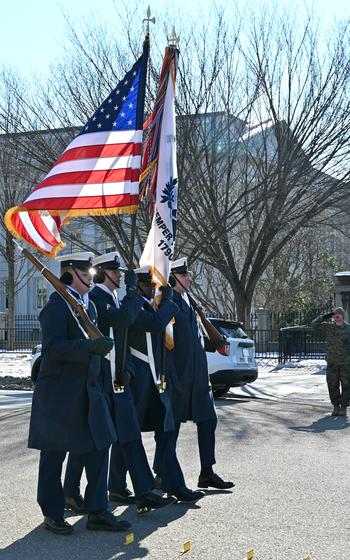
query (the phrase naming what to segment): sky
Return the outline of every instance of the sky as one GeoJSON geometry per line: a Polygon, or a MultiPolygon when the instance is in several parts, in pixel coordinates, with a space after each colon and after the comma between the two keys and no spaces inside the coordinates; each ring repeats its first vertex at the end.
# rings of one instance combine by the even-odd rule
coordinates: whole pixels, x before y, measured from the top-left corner
{"type": "MultiPolygon", "coordinates": [[[[8,0],[1,5],[0,34],[0,63],[19,70],[28,75],[34,72],[48,73],[50,64],[55,62],[63,51],[67,33],[67,26],[64,13],[71,20],[78,24],[81,19],[94,17],[107,20],[111,23],[116,19],[116,32],[122,32],[118,27],[116,11],[114,6],[115,2],[121,5],[121,0],[70,0],[8,0]]],[[[350,2],[345,0],[280,0],[279,4],[303,8],[314,11],[320,19],[322,25],[332,22],[336,18],[350,18],[350,2]]],[[[146,9],[149,2],[151,5],[152,15],[157,16],[157,11],[164,13],[164,8],[176,5],[180,11],[183,7],[187,14],[189,9],[197,10],[199,5],[201,10],[210,16],[213,0],[154,0],[150,2],[141,0],[146,9]]],[[[222,0],[217,2],[222,6],[226,4],[232,4],[232,0],[222,0]]],[[[263,6],[272,4],[272,0],[259,0],[263,6]]],[[[244,5],[245,0],[236,0],[238,4],[244,5]]]]}

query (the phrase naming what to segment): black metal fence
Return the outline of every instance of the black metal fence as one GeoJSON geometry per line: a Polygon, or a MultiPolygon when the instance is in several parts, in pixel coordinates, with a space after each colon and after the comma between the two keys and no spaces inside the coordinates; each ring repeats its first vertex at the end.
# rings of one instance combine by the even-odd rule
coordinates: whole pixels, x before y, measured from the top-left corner
{"type": "Polygon", "coordinates": [[[270,316],[271,328],[274,329],[279,329],[291,326],[308,325],[318,316],[322,314],[328,313],[332,310],[333,306],[332,300],[329,300],[325,305],[321,307],[317,307],[309,308],[306,310],[288,310],[281,312],[271,312],[270,316]]]}
{"type": "Polygon", "coordinates": [[[284,363],[291,360],[304,358],[311,359],[320,359],[325,357],[325,343],[322,334],[318,331],[316,331],[310,327],[297,327],[284,328],[280,330],[279,339],[279,362],[284,363]]]}
{"type": "Polygon", "coordinates": [[[320,332],[314,330],[309,327],[291,327],[289,328],[264,330],[252,329],[247,329],[247,335],[255,341],[256,358],[275,360],[282,363],[295,359],[323,359],[325,356],[325,347],[324,340],[320,332]]]}
{"type": "Polygon", "coordinates": [[[35,346],[41,342],[40,324],[36,315],[17,315],[15,318],[15,324],[14,328],[9,328],[8,323],[7,316],[4,316],[0,326],[0,351],[3,352],[11,351],[24,352],[30,352],[35,346]]]}
{"type": "MultiPolygon", "coordinates": [[[[324,342],[320,333],[308,327],[291,327],[279,329],[277,328],[267,330],[251,329],[246,329],[247,335],[255,341],[256,357],[264,359],[275,360],[281,363],[294,359],[300,359],[304,358],[315,359],[324,358],[325,353],[324,342]]],[[[0,352],[16,351],[19,352],[30,352],[35,346],[41,342],[41,337],[40,326],[37,315],[20,315],[16,316],[15,327],[11,332],[9,328],[5,317],[0,325],[0,352]],[[11,339],[13,343],[11,347],[10,343],[11,339]]]]}
{"type": "Polygon", "coordinates": [[[265,358],[274,359],[278,360],[279,356],[279,329],[260,330],[258,329],[246,329],[247,335],[255,341],[255,352],[257,358],[265,358]]]}

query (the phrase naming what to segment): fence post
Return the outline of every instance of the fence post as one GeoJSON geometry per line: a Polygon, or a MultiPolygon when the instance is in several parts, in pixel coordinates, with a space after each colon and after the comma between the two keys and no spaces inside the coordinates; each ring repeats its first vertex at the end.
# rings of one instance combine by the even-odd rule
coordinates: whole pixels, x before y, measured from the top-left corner
{"type": "Polygon", "coordinates": [[[0,350],[5,350],[5,347],[7,343],[6,340],[7,339],[6,334],[6,317],[7,313],[5,312],[0,312],[0,350]]]}
{"type": "Polygon", "coordinates": [[[256,327],[256,334],[259,333],[256,343],[257,351],[262,352],[263,347],[268,354],[268,349],[269,343],[271,336],[271,311],[263,308],[259,308],[255,310],[257,322],[256,327]]]}
{"type": "Polygon", "coordinates": [[[279,329],[278,342],[278,363],[280,364],[285,363],[285,357],[283,345],[283,340],[282,333],[281,329],[279,329]]]}
{"type": "Polygon", "coordinates": [[[271,330],[271,311],[263,308],[259,308],[255,310],[255,311],[257,319],[257,329],[262,331],[266,331],[271,330]]]}

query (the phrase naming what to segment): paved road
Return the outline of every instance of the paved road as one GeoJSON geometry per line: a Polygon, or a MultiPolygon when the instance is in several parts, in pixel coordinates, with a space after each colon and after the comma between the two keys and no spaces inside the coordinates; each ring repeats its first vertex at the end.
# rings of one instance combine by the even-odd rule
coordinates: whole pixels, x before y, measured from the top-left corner
{"type": "MultiPolygon", "coordinates": [[[[0,560],[19,560],[34,558],[38,560],[84,560],[139,559],[170,560],[180,558],[183,541],[190,539],[193,547],[186,555],[187,560],[242,560],[248,548],[254,548],[256,560],[303,560],[309,552],[314,560],[349,560],[350,498],[349,468],[350,464],[350,425],[347,419],[329,417],[330,407],[272,401],[228,398],[218,401],[219,425],[217,441],[218,472],[226,477],[232,476],[237,485],[232,493],[211,492],[195,506],[176,505],[138,517],[132,508],[117,508],[121,515],[132,521],[135,540],[133,544],[125,545],[121,534],[90,533],[84,529],[84,518],[74,517],[76,532],[73,536],[60,537],[49,533],[41,527],[41,515],[35,500],[38,453],[26,448],[29,412],[27,407],[0,410],[0,447],[1,465],[0,528],[0,560]]],[[[189,486],[195,487],[198,471],[198,456],[193,424],[186,424],[180,435],[179,454],[189,486]]],[[[152,437],[147,433],[145,440],[150,456],[153,449],[152,437]]]]}
{"type": "Polygon", "coordinates": [[[23,406],[27,406],[31,405],[32,397],[33,393],[32,391],[12,390],[0,390],[0,409],[7,408],[18,408],[23,406]]]}

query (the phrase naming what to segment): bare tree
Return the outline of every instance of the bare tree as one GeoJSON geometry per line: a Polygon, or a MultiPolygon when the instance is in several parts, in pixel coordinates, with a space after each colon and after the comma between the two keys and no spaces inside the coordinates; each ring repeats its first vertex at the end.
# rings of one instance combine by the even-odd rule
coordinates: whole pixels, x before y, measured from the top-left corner
{"type": "MultiPolygon", "coordinates": [[[[14,123],[18,122],[21,111],[18,97],[12,94],[15,89],[19,90],[24,85],[19,82],[18,77],[11,76],[11,88],[4,88],[2,97],[3,101],[2,112],[0,116],[0,129],[2,133],[0,137],[0,211],[2,218],[8,209],[21,203],[33,188],[33,181],[30,175],[30,167],[28,155],[21,150],[21,145],[14,130],[14,123]]],[[[7,316],[8,336],[7,343],[9,351],[14,349],[15,311],[15,296],[28,281],[33,271],[31,267],[25,267],[23,262],[15,248],[11,234],[6,228],[2,219],[0,225],[0,255],[4,258],[7,265],[7,282],[1,286],[7,302],[7,316]]]]}
{"type": "Polygon", "coordinates": [[[349,150],[350,128],[348,88],[349,84],[349,70],[348,27],[339,28],[333,43],[324,48],[322,65],[317,55],[317,42],[309,21],[302,29],[286,18],[275,18],[254,21],[251,35],[242,45],[243,58],[242,65],[245,69],[250,91],[249,119],[257,121],[255,126],[245,117],[243,123],[228,123],[233,112],[228,92],[221,88],[221,104],[225,107],[226,123],[217,114],[213,114],[209,132],[204,132],[205,143],[200,142],[201,125],[197,124],[198,134],[193,124],[204,119],[204,115],[188,116],[186,136],[190,149],[182,155],[182,208],[179,232],[192,259],[212,265],[226,277],[235,295],[237,314],[241,321],[248,322],[253,295],[259,279],[283,248],[304,226],[317,227],[324,213],[344,201],[349,194],[349,150]]]}
{"type": "MultiPolygon", "coordinates": [[[[212,16],[210,25],[195,24],[183,18],[180,24],[181,60],[177,85],[179,200],[177,239],[177,254],[188,254],[191,262],[211,267],[226,279],[223,300],[234,301],[238,319],[248,322],[256,285],[283,249],[306,227],[317,229],[326,212],[331,221],[332,209],[340,206],[348,195],[350,122],[349,81],[349,25],[332,29],[331,40],[318,43],[316,25],[309,20],[297,21],[289,15],[251,13],[233,18],[224,17],[219,9],[212,16]]],[[[132,18],[124,22],[126,42],[116,41],[109,31],[95,23],[80,29],[70,26],[71,48],[53,72],[49,83],[28,100],[22,98],[26,108],[19,126],[23,130],[47,130],[55,137],[57,129],[81,125],[113,87],[141,49],[141,29],[132,18]]],[[[129,233],[128,217],[113,216],[93,219],[125,256],[129,233]]],[[[148,112],[152,105],[167,30],[160,30],[153,41],[153,57],[146,104],[148,112]]],[[[51,143],[36,156],[42,168],[57,157],[58,141],[51,143]]],[[[141,247],[149,226],[149,216],[140,212],[137,248],[141,247]]],[[[210,284],[215,274],[207,273],[210,284]]],[[[196,291],[206,293],[204,285],[196,291]]],[[[41,151],[33,144],[35,152],[41,151]]]]}
{"type": "Polygon", "coordinates": [[[192,276],[191,281],[191,290],[196,298],[211,316],[216,317],[220,317],[226,319],[235,320],[236,316],[234,295],[225,277],[216,269],[203,263],[198,263],[191,272],[192,276]]]}
{"type": "Polygon", "coordinates": [[[311,308],[324,306],[333,299],[334,287],[333,275],[337,265],[336,257],[327,245],[330,235],[326,228],[318,230],[312,228],[300,230],[291,242],[287,243],[277,256],[268,267],[260,279],[254,297],[255,307],[261,307],[277,312],[285,312],[291,309],[306,311],[311,308]]]}

